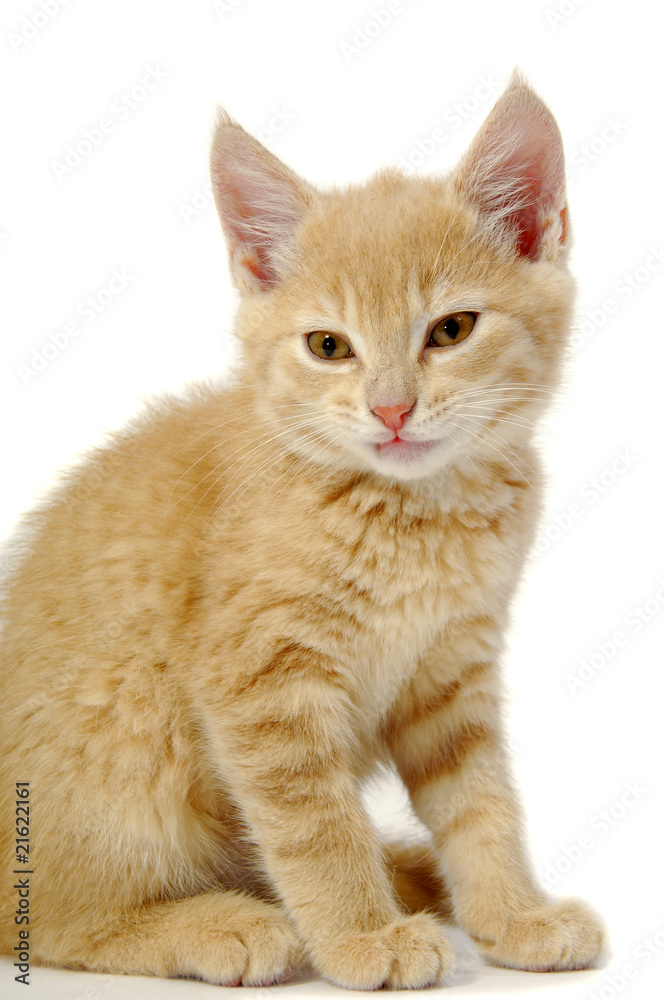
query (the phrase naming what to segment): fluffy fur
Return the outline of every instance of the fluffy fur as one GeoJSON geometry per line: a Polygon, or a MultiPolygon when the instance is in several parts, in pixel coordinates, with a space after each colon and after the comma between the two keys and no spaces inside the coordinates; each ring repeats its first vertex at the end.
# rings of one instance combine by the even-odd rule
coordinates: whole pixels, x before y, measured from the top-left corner
{"type": "Polygon", "coordinates": [[[514,78],[458,169],[447,178],[409,178],[387,169],[362,186],[322,193],[301,180],[224,114],[219,119],[212,152],[213,183],[241,301],[237,327],[244,358],[234,386],[161,401],[74,471],[36,514],[5,599],[1,710],[0,944],[9,953],[17,942],[12,884],[14,781],[31,782],[34,885],[30,929],[34,962],[112,972],[198,977],[215,983],[271,984],[305,961],[330,980],[348,988],[417,987],[442,982],[454,959],[441,920],[453,916],[492,963],[533,970],[580,968],[593,963],[603,943],[601,923],[582,902],[551,902],[530,871],[501,731],[499,662],[509,606],[538,517],[538,460],[531,444],[534,422],[556,387],[574,293],[567,266],[563,159],[557,128],[548,110],[521,79],[514,78]],[[394,764],[431,836],[431,847],[384,847],[360,804],[360,786],[380,762],[394,764]],[[450,347],[429,347],[428,332],[435,319],[463,310],[478,314],[471,336],[450,347]],[[307,348],[307,333],[323,328],[349,341],[354,355],[339,361],[318,358],[307,348]],[[380,412],[406,408],[397,437],[380,412]]]}

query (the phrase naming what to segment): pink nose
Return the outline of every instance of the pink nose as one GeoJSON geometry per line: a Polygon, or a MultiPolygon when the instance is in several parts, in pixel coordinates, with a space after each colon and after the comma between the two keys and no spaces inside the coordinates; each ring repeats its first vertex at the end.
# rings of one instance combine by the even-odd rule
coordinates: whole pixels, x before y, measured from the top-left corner
{"type": "Polygon", "coordinates": [[[372,412],[377,415],[388,428],[392,430],[397,431],[403,427],[406,418],[413,408],[414,403],[404,402],[394,405],[373,407],[372,412]]]}

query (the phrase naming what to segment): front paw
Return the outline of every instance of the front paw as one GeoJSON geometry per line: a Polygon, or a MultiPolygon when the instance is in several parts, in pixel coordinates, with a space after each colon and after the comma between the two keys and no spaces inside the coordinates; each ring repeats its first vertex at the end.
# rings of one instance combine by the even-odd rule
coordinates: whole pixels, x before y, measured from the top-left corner
{"type": "Polygon", "coordinates": [[[334,984],[350,989],[375,990],[385,987],[395,989],[415,989],[441,984],[445,975],[454,964],[454,952],[446,937],[442,926],[428,914],[419,913],[396,920],[378,930],[354,934],[330,942],[312,950],[315,963],[321,973],[334,984]]]}
{"type": "Polygon", "coordinates": [[[605,944],[605,930],[601,920],[584,902],[571,899],[535,908],[510,919],[496,940],[475,938],[478,947],[491,964],[534,972],[540,972],[584,969],[593,964],[605,944]]]}

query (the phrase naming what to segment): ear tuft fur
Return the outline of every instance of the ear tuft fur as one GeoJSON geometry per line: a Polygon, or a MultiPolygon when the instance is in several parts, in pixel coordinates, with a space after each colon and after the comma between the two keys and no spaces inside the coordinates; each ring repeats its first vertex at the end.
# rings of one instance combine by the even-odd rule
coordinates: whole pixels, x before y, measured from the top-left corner
{"type": "Polygon", "coordinates": [[[267,291],[279,281],[286,268],[295,233],[313,198],[313,191],[223,110],[219,107],[211,155],[211,176],[216,205],[228,240],[231,258],[231,271],[236,284],[242,292],[267,291]]]}
{"type": "Polygon", "coordinates": [[[508,242],[523,257],[533,260],[556,255],[566,238],[566,203],[564,158],[561,138],[556,122],[548,109],[528,84],[520,71],[515,70],[505,91],[492,110],[455,175],[457,189],[478,207],[485,216],[494,235],[503,243],[508,242]]]}

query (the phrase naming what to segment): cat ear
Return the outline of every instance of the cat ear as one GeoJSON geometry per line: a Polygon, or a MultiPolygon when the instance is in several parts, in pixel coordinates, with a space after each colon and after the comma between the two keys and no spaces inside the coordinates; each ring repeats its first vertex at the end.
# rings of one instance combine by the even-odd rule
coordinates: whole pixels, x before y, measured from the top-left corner
{"type": "Polygon", "coordinates": [[[229,243],[232,276],[240,291],[266,291],[278,282],[286,266],[295,231],[311,203],[313,191],[225,112],[219,108],[211,155],[212,187],[219,215],[229,243]]]}
{"type": "Polygon", "coordinates": [[[551,113],[516,70],[507,89],[492,110],[455,175],[456,187],[479,208],[500,240],[510,242],[520,255],[531,260],[556,256],[566,238],[566,205],[564,155],[560,133],[551,113]]]}

